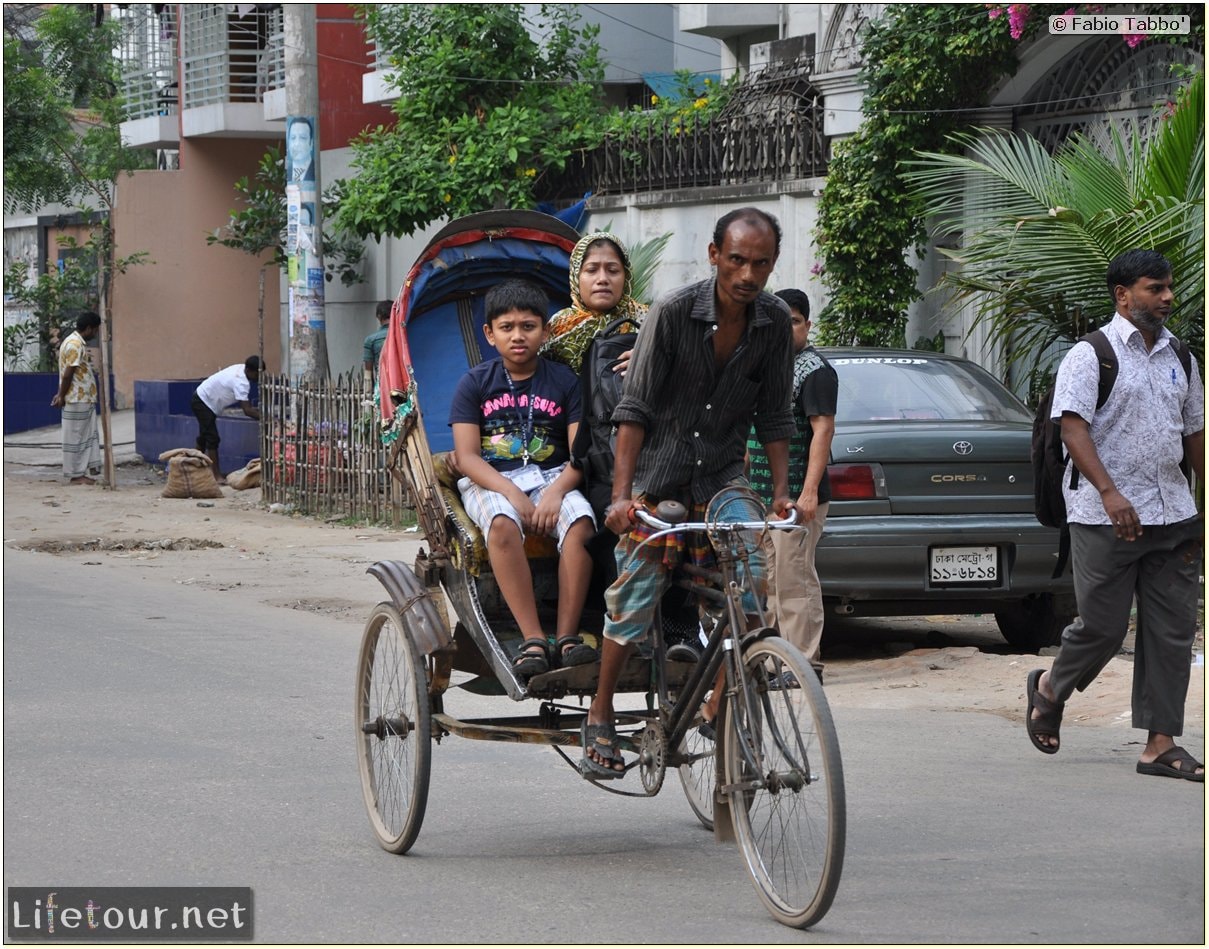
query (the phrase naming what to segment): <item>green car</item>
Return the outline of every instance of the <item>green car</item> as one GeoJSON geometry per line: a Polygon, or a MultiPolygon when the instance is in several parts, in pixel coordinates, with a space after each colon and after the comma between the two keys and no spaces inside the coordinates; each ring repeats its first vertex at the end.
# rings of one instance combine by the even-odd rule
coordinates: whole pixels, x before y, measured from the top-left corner
{"type": "Polygon", "coordinates": [[[1026,406],[984,369],[966,359],[923,351],[825,347],[820,349],[838,373],[839,397],[829,476],[832,500],[816,561],[827,609],[839,614],[894,615],[993,613],[1003,637],[1014,647],[1031,652],[1057,642],[1076,611],[1069,565],[1055,580],[1059,532],[1035,520],[1030,455],[1032,416],[1026,406]]]}

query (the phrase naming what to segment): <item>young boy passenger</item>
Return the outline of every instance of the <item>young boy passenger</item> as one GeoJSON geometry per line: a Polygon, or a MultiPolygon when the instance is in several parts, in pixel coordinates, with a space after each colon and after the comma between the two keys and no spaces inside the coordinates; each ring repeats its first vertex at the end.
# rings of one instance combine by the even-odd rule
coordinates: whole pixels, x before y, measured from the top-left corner
{"type": "Polygon", "coordinates": [[[485,297],[485,338],[501,355],[471,368],[458,383],[450,408],[456,463],[463,476],[457,483],[466,511],[483,532],[493,574],[525,641],[513,667],[523,680],[549,670],[547,639],[540,625],[531,572],[522,546],[526,531],[557,537],[560,558],[556,638],[557,657],[563,667],[594,662],[597,651],[584,643],[577,632],[590,578],[591,562],[586,546],[596,531],[591,505],[578,489],[582,474],[567,462],[581,415],[579,379],[570,369],[537,356],[547,336],[548,300],[541,288],[522,280],[509,280],[491,289],[485,297]]]}

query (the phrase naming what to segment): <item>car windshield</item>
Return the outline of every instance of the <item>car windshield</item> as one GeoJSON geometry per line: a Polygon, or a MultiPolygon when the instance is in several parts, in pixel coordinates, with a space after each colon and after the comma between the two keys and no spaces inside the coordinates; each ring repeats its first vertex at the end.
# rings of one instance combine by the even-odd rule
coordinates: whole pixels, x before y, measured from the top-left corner
{"type": "Polygon", "coordinates": [[[898,420],[972,420],[1030,422],[1031,417],[1024,405],[984,370],[974,364],[916,356],[835,356],[827,357],[838,374],[839,390],[837,421],[898,420]]]}

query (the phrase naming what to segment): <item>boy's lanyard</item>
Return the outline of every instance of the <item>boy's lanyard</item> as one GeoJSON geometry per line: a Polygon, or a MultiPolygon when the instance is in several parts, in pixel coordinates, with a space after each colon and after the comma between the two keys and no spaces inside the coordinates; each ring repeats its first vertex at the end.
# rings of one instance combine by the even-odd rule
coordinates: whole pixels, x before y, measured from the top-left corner
{"type": "Polygon", "coordinates": [[[521,427],[522,447],[522,465],[529,465],[529,453],[528,448],[534,432],[533,417],[533,405],[534,401],[533,388],[537,373],[530,378],[527,421],[521,414],[516,388],[509,372],[504,368],[505,374],[513,399],[518,421],[521,427]]]}

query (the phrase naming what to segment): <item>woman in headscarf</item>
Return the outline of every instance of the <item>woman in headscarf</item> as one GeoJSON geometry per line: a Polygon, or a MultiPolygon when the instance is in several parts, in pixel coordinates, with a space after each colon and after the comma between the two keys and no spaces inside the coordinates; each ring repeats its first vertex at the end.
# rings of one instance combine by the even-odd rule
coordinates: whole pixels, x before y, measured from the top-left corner
{"type": "MultiPolygon", "coordinates": [[[[573,305],[554,314],[549,323],[549,339],[541,354],[580,372],[587,347],[595,335],[616,319],[625,318],[627,322],[620,328],[622,332],[635,332],[648,308],[631,296],[632,273],[628,254],[621,240],[607,232],[595,232],[582,237],[575,246],[570,258],[570,293],[573,305]]],[[[623,374],[629,356],[627,352],[619,369],[623,374]]]]}
{"type": "MultiPolygon", "coordinates": [[[[570,259],[570,291],[573,305],[556,313],[549,323],[549,339],[541,354],[566,365],[581,375],[593,369],[584,360],[596,335],[618,320],[615,333],[635,333],[649,308],[631,296],[632,272],[629,257],[623,243],[609,232],[594,232],[578,240],[570,259]]],[[[616,387],[606,387],[597,379],[585,379],[584,417],[572,449],[573,463],[585,467],[585,493],[596,511],[601,528],[589,546],[596,568],[590,599],[603,606],[603,591],[618,575],[615,557],[616,536],[604,526],[603,511],[610,501],[612,464],[607,462],[608,481],[599,476],[599,458],[590,458],[604,453],[611,458],[611,447],[607,444],[593,445],[593,427],[588,416],[593,402],[586,397],[594,385],[617,394],[616,387]]],[[[669,658],[693,659],[697,656],[692,646],[697,632],[697,609],[687,602],[683,592],[673,588],[664,604],[664,637],[671,648],[669,658]]],[[[611,365],[611,370],[623,377],[633,349],[626,349],[611,365]]],[[[603,433],[596,435],[597,440],[604,441],[603,433]]]]}
{"type": "Polygon", "coordinates": [[[556,313],[549,322],[549,337],[540,354],[566,365],[581,376],[584,417],[572,449],[573,464],[585,472],[584,490],[597,513],[600,524],[611,493],[611,448],[603,431],[593,431],[594,416],[610,411],[620,397],[620,387],[608,372],[617,373],[616,379],[623,378],[632,352],[631,341],[648,309],[630,295],[632,276],[629,258],[623,243],[614,235],[598,230],[579,239],[570,256],[569,279],[572,305],[556,313]],[[599,359],[584,363],[598,335],[611,325],[608,366],[599,359]]]}

